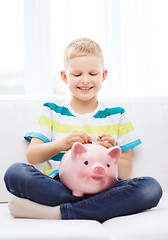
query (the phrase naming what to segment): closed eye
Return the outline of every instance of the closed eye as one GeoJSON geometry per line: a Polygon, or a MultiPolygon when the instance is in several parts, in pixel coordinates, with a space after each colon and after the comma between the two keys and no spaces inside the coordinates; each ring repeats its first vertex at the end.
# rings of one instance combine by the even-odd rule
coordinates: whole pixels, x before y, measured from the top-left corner
{"type": "Polygon", "coordinates": [[[96,76],[98,74],[96,73],[90,73],[91,76],[96,76]]]}
{"type": "Polygon", "coordinates": [[[73,76],[77,77],[81,76],[81,74],[73,74],[73,76]]]}

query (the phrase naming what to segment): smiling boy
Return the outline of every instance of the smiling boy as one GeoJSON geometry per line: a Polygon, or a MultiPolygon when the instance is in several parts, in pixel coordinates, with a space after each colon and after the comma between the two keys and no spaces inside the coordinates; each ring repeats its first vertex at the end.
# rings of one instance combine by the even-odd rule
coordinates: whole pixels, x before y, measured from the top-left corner
{"type": "Polygon", "coordinates": [[[68,189],[60,182],[58,172],[52,172],[49,177],[40,172],[32,166],[26,164],[18,163],[11,166],[7,171],[5,175],[5,182],[8,190],[17,196],[10,201],[9,206],[11,214],[15,217],[63,219],[93,219],[102,222],[113,217],[135,213],[151,208],[157,205],[162,195],[162,190],[159,183],[154,179],[150,177],[145,177],[130,179],[132,167],[131,149],[139,145],[141,142],[137,136],[135,130],[127,117],[124,109],[120,107],[114,107],[112,103],[107,104],[98,101],[97,95],[107,75],[107,71],[104,67],[104,61],[102,51],[98,44],[91,40],[86,38],[81,38],[70,43],[65,50],[64,57],[64,69],[61,73],[61,77],[69,89],[71,94],[70,101],[61,103],[54,102],[45,103],[42,109],[42,113],[36,122],[31,131],[27,133],[25,137],[30,143],[27,153],[27,159],[30,164],[42,163],[48,161],[60,161],[64,153],[71,148],[74,142],[89,143],[99,144],[107,148],[117,145],[121,148],[122,152],[118,165],[118,174],[119,178],[115,186],[103,192],[93,195],[81,198],[73,196],[70,190],[68,189]]]}

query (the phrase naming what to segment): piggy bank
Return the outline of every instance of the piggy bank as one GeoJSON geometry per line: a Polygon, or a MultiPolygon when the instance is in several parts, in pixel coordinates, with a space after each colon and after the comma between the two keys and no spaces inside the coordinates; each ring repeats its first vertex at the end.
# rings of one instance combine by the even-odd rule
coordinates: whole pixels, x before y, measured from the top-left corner
{"type": "Polygon", "coordinates": [[[119,160],[121,152],[120,148],[116,146],[108,149],[100,145],[94,144],[82,144],[77,142],[73,144],[71,149],[65,153],[61,161],[59,171],[59,176],[62,183],[70,189],[71,189],[74,196],[78,196],[82,197],[85,194],[94,194],[102,191],[107,189],[115,184],[118,172],[117,169],[117,161],[119,160]]]}

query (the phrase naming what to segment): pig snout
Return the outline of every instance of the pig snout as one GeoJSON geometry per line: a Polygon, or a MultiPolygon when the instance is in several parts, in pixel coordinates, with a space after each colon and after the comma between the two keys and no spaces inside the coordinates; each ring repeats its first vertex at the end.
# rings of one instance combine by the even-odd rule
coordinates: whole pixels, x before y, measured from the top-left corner
{"type": "Polygon", "coordinates": [[[93,171],[95,175],[99,175],[104,176],[105,174],[105,169],[103,167],[99,166],[95,167],[93,171]]]}

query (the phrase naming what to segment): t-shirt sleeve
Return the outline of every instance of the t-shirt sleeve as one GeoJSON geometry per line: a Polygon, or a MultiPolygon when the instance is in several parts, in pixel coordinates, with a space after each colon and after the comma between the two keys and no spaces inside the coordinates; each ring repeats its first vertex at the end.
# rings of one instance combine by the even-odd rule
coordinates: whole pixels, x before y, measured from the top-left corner
{"type": "Polygon", "coordinates": [[[32,128],[28,131],[24,137],[26,140],[30,142],[32,138],[36,138],[40,139],[44,142],[50,142],[52,137],[52,114],[51,110],[47,104],[44,104],[42,107],[41,113],[39,117],[34,121],[32,128]]]}
{"type": "Polygon", "coordinates": [[[139,137],[138,137],[136,132],[132,124],[129,120],[124,110],[122,114],[120,116],[120,121],[119,125],[118,134],[116,145],[120,146],[120,147],[123,153],[124,152],[137,146],[142,143],[141,142],[141,141],[139,137]]]}

